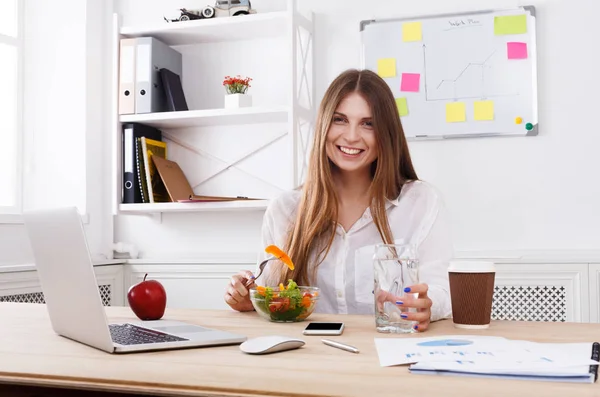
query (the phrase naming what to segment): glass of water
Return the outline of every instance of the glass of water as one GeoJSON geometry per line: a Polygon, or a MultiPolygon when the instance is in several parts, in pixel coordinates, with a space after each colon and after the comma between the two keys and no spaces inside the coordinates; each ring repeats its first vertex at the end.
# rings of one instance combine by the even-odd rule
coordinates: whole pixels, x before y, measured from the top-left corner
{"type": "Polygon", "coordinates": [[[390,333],[408,333],[417,332],[414,328],[417,322],[403,319],[402,314],[406,312],[416,312],[417,308],[406,308],[396,304],[396,300],[401,300],[403,296],[410,295],[416,299],[418,294],[404,292],[405,288],[419,283],[418,262],[415,245],[410,244],[380,244],[376,246],[373,258],[374,274],[374,291],[376,326],[377,332],[390,333]]]}

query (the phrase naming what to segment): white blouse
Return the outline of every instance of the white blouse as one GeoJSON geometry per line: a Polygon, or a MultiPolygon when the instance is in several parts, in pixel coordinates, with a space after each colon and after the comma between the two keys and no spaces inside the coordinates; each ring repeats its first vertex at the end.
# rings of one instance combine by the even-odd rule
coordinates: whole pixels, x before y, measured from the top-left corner
{"type": "MultiPolygon", "coordinates": [[[[395,242],[409,242],[416,245],[419,263],[419,274],[420,282],[429,284],[428,294],[433,303],[431,317],[432,321],[451,317],[451,307],[447,269],[453,252],[446,212],[439,193],[428,183],[421,181],[415,181],[405,184],[398,198],[388,202],[386,207],[388,219],[395,242]]],[[[374,314],[374,300],[373,296],[374,282],[372,259],[375,245],[383,242],[372,219],[370,208],[361,217],[347,232],[338,224],[332,245],[326,258],[318,267],[316,285],[322,291],[314,312],[342,314],[374,314]]],[[[294,222],[301,195],[301,190],[293,190],[283,194],[271,202],[265,213],[263,223],[261,249],[272,244],[284,249],[286,234],[290,226],[294,222]]],[[[270,255],[260,251],[259,263],[270,255]]],[[[270,265],[266,265],[263,275],[268,274],[270,265]]],[[[264,278],[262,275],[257,281],[258,286],[264,278]]]]}

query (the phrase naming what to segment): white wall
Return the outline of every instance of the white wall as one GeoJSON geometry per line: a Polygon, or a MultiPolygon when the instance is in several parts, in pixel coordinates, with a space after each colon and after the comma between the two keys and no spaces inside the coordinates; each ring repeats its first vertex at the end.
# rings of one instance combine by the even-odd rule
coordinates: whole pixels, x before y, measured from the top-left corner
{"type": "MultiPolygon", "coordinates": [[[[90,247],[94,256],[98,258],[112,254],[108,248],[112,235],[108,206],[102,186],[103,173],[102,169],[106,142],[104,121],[106,113],[104,106],[103,52],[102,45],[106,23],[105,16],[111,13],[105,2],[98,0],[64,0],[53,2],[41,0],[24,0],[24,124],[25,164],[24,208],[28,209],[69,205],[76,205],[84,216],[90,247]]],[[[33,257],[23,224],[0,225],[0,265],[33,263],[33,257]]]]}
{"type": "Polygon", "coordinates": [[[313,9],[317,14],[316,60],[318,95],[319,99],[328,82],[343,69],[357,66],[359,61],[359,43],[358,24],[361,19],[422,15],[533,4],[537,7],[538,23],[539,95],[539,113],[540,136],[528,138],[490,138],[410,143],[411,151],[419,176],[441,188],[452,215],[457,250],[505,250],[596,249],[600,238],[600,157],[595,154],[600,138],[591,116],[595,113],[595,94],[600,88],[595,67],[600,59],[595,48],[600,29],[594,17],[600,12],[600,3],[590,0],[485,1],[475,0],[431,1],[387,1],[379,2],[353,1],[351,6],[341,1],[302,1],[302,5],[313,9]]]}
{"type": "Polygon", "coordinates": [[[80,188],[85,185],[86,95],[86,35],[85,2],[75,1],[62,1],[52,5],[40,0],[27,0],[25,9],[24,40],[25,45],[24,60],[24,132],[26,139],[26,163],[24,208],[53,207],[63,205],[67,200],[80,206],[81,211],[85,211],[85,189],[80,188]],[[82,18],[65,18],[57,24],[56,15],[67,10],[70,15],[82,15],[82,18]]]}
{"type": "MultiPolygon", "coordinates": [[[[593,0],[533,0],[526,2],[503,0],[483,2],[479,0],[429,1],[301,0],[301,7],[314,11],[316,23],[315,50],[317,99],[321,98],[329,82],[342,70],[359,66],[360,52],[359,20],[375,18],[385,18],[509,7],[532,4],[536,6],[538,15],[539,113],[540,136],[523,138],[489,138],[411,143],[411,151],[419,176],[440,187],[452,215],[456,250],[520,250],[595,249],[600,239],[600,158],[597,154],[600,138],[592,116],[596,110],[595,92],[600,91],[600,80],[595,69],[599,59],[595,39],[600,36],[600,28],[595,19],[600,12],[600,3],[593,0]]],[[[134,241],[146,255],[176,255],[181,252],[188,256],[194,252],[213,251],[233,240],[227,235],[232,230],[238,245],[227,245],[234,250],[249,250],[257,240],[260,217],[255,214],[196,214],[192,215],[167,215],[163,225],[153,224],[150,220],[119,217],[116,229],[119,239],[134,241]],[[219,225],[215,231],[210,225],[219,225]]],[[[121,0],[117,7],[127,23],[143,23],[183,4],[175,1],[121,0]]],[[[260,10],[262,3],[257,0],[252,3],[260,10]]]]}
{"type": "MultiPolygon", "coordinates": [[[[591,115],[595,115],[595,93],[600,91],[600,83],[594,69],[599,60],[594,39],[600,36],[600,28],[594,17],[600,13],[600,4],[592,0],[533,0],[526,2],[502,0],[483,2],[479,0],[381,1],[301,0],[302,8],[314,10],[316,23],[315,50],[317,99],[320,99],[329,82],[343,69],[359,66],[360,42],[358,23],[363,19],[431,14],[533,4],[538,10],[538,34],[540,137],[499,139],[494,138],[411,143],[411,150],[420,176],[438,186],[444,194],[453,219],[456,249],[463,250],[595,249],[600,237],[600,185],[598,181],[600,136],[591,115]]],[[[162,224],[146,216],[118,216],[114,223],[116,240],[135,243],[145,257],[194,257],[203,252],[256,252],[262,213],[237,213],[169,214],[163,216],[162,224]]],[[[78,120],[88,126],[90,134],[101,134],[110,115],[106,110],[106,97],[98,106],[103,116],[91,116],[94,99],[80,91],[90,80],[79,68],[75,93],[54,89],[47,91],[45,98],[55,98],[52,116],[41,102],[29,117],[45,117],[46,123],[35,121],[40,128],[50,127],[57,137],[63,134],[78,120]],[[77,96],[75,107],[87,113],[87,119],[58,105],[67,97],[77,96]],[[88,100],[86,107],[80,104],[80,100],[88,100]]],[[[49,45],[65,45],[76,36],[85,34],[81,19],[64,16],[81,14],[86,8],[77,0],[54,2],[51,7],[40,0],[27,0],[36,6],[40,25],[54,32],[49,45]],[[67,31],[60,26],[72,26],[67,31]]],[[[162,22],[162,15],[176,14],[178,7],[197,7],[197,1],[119,0],[114,6],[126,25],[162,22]]],[[[27,246],[19,226],[0,226],[0,259],[23,260],[27,246]]],[[[106,222],[95,236],[98,251],[103,251],[110,238],[110,217],[105,211],[108,203],[94,203],[98,208],[89,221],[106,222]]],[[[87,67],[82,59],[94,55],[77,51],[55,61],[87,67]]],[[[282,1],[256,0],[252,3],[259,12],[282,8],[282,1]]],[[[56,70],[55,79],[63,72],[47,59],[39,57],[38,77],[46,67],[56,70]]],[[[105,69],[101,71],[104,76],[105,92],[101,95],[109,95],[110,78],[105,69]]],[[[110,34],[110,18],[104,18],[105,37],[110,34]]],[[[100,167],[105,162],[99,158],[93,163],[100,167]]],[[[96,191],[91,180],[87,193],[96,191]]],[[[100,188],[97,194],[108,197],[100,188]]],[[[103,174],[104,182],[111,176],[103,174]]],[[[99,175],[96,169],[90,177],[99,175]]]]}

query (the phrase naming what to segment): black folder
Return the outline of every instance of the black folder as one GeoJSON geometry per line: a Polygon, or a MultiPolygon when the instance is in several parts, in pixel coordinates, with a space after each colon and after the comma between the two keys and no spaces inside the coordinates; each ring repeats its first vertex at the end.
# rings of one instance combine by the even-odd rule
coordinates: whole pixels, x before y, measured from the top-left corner
{"type": "Polygon", "coordinates": [[[142,194],[136,159],[136,147],[138,138],[144,137],[160,141],[162,140],[162,132],[156,128],[142,124],[136,123],[124,123],[122,127],[123,129],[122,133],[123,159],[122,164],[123,176],[122,203],[143,203],[142,194]]]}
{"type": "Polygon", "coordinates": [[[167,111],[187,111],[188,107],[183,90],[180,76],[166,68],[161,68],[159,72],[163,86],[164,92],[166,96],[167,111]]]}

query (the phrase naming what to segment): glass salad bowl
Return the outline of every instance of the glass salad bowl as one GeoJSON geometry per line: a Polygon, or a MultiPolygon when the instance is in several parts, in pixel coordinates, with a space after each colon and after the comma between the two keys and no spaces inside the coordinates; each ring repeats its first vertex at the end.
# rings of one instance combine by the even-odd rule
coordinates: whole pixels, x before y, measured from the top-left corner
{"type": "Polygon", "coordinates": [[[299,286],[293,281],[289,280],[288,285],[284,287],[282,283],[277,287],[272,287],[258,286],[250,289],[250,299],[255,309],[261,317],[274,322],[295,322],[302,321],[309,317],[314,310],[319,297],[319,287],[299,286]]]}

